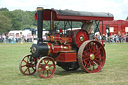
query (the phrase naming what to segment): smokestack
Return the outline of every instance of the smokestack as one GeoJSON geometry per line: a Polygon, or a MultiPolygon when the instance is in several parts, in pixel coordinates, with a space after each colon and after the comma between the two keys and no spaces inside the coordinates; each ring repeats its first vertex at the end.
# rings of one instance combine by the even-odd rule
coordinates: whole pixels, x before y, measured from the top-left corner
{"type": "Polygon", "coordinates": [[[38,44],[42,44],[43,41],[42,36],[43,23],[43,8],[41,7],[37,7],[37,25],[38,37],[38,44]]]}

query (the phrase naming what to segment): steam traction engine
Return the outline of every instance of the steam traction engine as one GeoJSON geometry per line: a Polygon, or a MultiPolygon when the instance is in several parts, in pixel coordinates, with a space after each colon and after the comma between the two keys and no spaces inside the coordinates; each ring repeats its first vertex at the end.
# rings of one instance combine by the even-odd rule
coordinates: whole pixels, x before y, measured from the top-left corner
{"type": "Polygon", "coordinates": [[[33,44],[30,49],[31,54],[23,57],[20,62],[19,68],[21,73],[25,75],[31,75],[37,72],[37,75],[41,78],[45,78],[43,79],[50,78],[51,78],[55,72],[56,66],[56,64],[62,68],[63,69],[67,71],[76,70],[80,67],[83,71],[90,73],[95,73],[101,71],[105,63],[106,56],[104,47],[102,45],[100,42],[93,40],[89,40],[89,36],[88,32],[84,30],[80,30],[74,31],[72,29],[72,21],[77,21],[81,22],[87,20],[101,21],[104,20],[113,20],[113,15],[109,13],[98,13],[86,12],[82,12],[66,10],[59,10],[49,9],[37,8],[37,13],[35,14],[35,18],[37,21],[38,36],[38,40],[37,44],[33,44]],[[67,34],[63,34],[62,29],[58,33],[52,30],[54,28],[53,25],[53,21],[64,21],[71,22],[70,25],[71,29],[67,34]],[[47,39],[45,40],[42,39],[42,35],[43,23],[44,20],[49,21],[50,21],[50,27],[49,34],[47,34],[47,39]]]}

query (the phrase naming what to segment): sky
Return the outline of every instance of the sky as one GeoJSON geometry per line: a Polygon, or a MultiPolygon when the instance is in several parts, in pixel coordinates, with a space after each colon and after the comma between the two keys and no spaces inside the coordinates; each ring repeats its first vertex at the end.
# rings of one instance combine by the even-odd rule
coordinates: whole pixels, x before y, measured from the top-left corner
{"type": "Polygon", "coordinates": [[[43,7],[45,9],[51,9],[51,8],[64,10],[66,9],[78,11],[82,11],[95,12],[108,12],[113,14],[114,15],[114,19],[117,20],[125,20],[127,18],[128,14],[128,0],[0,0],[0,8],[5,8],[5,7],[9,9],[11,11],[18,9],[20,9],[26,11],[35,11],[37,7],[43,7]]]}

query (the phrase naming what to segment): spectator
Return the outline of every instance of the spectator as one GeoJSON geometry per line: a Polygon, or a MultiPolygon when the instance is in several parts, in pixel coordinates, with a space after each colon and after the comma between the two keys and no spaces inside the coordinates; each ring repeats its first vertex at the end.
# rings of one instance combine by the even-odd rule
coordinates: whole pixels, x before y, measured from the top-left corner
{"type": "Polygon", "coordinates": [[[128,35],[126,35],[126,41],[128,44],[128,35]]]}
{"type": "Polygon", "coordinates": [[[4,33],[3,36],[3,43],[6,43],[6,37],[4,33]]]}
{"type": "Polygon", "coordinates": [[[111,36],[108,37],[108,42],[111,43],[111,36]]]}
{"type": "Polygon", "coordinates": [[[114,36],[115,35],[111,34],[111,42],[114,43],[114,36]]]}
{"type": "Polygon", "coordinates": [[[8,34],[8,32],[6,35],[6,43],[10,42],[9,41],[8,37],[9,39],[8,34]]]}
{"type": "Polygon", "coordinates": [[[125,36],[123,32],[121,38],[122,38],[122,42],[124,42],[125,38],[125,36]]]}
{"type": "Polygon", "coordinates": [[[105,41],[106,39],[105,34],[102,35],[102,40],[105,41]]]}
{"type": "Polygon", "coordinates": [[[116,42],[119,42],[119,35],[116,35],[116,42]]]}
{"type": "Polygon", "coordinates": [[[119,41],[121,44],[122,39],[121,34],[119,34],[119,41]]]}
{"type": "Polygon", "coordinates": [[[2,43],[2,36],[0,34],[0,43],[2,43]]]}
{"type": "Polygon", "coordinates": [[[114,42],[116,42],[116,34],[114,34],[114,42]]]}

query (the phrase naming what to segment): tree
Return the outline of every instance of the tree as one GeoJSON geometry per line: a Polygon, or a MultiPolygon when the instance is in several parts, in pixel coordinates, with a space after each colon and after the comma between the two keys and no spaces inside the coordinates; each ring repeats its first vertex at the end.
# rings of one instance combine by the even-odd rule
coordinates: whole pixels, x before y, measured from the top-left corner
{"type": "Polygon", "coordinates": [[[128,17],[125,19],[128,20],[128,17]]]}
{"type": "Polygon", "coordinates": [[[10,11],[6,8],[0,8],[0,11],[10,11]]]}
{"type": "Polygon", "coordinates": [[[1,14],[0,17],[0,33],[4,33],[8,31],[11,27],[12,26],[11,21],[11,20],[4,15],[1,14]]]}
{"type": "Polygon", "coordinates": [[[33,12],[20,10],[15,10],[13,11],[16,15],[17,13],[18,18],[19,16],[18,21],[22,24],[22,28],[29,28],[33,26],[33,22],[34,16],[32,16],[33,12]]]}
{"type": "Polygon", "coordinates": [[[17,20],[19,20],[19,16],[18,18],[17,14],[13,13],[13,11],[3,11],[0,13],[4,15],[10,19],[11,19],[12,28],[11,26],[10,30],[20,30],[22,26],[22,24],[17,20]]]}

